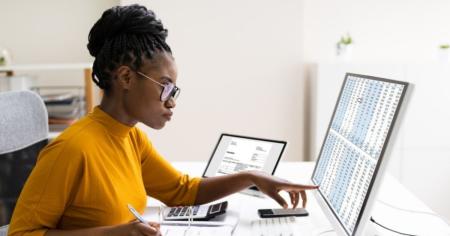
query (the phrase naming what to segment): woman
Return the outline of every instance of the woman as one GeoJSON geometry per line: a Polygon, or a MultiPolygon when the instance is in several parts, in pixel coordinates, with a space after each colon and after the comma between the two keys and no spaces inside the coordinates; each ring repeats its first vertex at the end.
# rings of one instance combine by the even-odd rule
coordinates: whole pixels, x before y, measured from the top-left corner
{"type": "Polygon", "coordinates": [[[208,178],[193,178],[179,173],[158,153],[144,133],[135,126],[138,121],[154,129],[160,129],[171,119],[176,99],[180,92],[179,88],[175,85],[177,80],[177,69],[170,48],[166,42],[167,31],[151,11],[140,5],[121,6],[106,10],[90,31],[88,47],[90,54],[95,57],[92,76],[94,81],[104,92],[101,104],[91,113],[67,129],[54,141],[41,151],[36,165],[23,189],[15,209],[10,226],[9,235],[160,235],[159,226],[154,223],[145,224],[137,222],[127,208],[128,202],[141,212],[145,209],[147,195],[157,198],[169,206],[201,204],[210,202],[254,185],[285,208],[288,203],[277,193],[282,190],[289,191],[292,205],[296,207],[301,197],[306,205],[306,190],[317,187],[293,184],[255,171],[250,171],[224,176],[208,178]]]}

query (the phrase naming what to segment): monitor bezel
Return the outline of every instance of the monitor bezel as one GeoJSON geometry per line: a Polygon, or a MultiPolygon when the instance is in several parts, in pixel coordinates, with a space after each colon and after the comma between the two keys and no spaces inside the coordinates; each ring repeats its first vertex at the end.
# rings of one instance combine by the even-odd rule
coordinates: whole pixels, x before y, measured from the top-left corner
{"type": "MultiPolygon", "coordinates": [[[[208,178],[209,177],[214,177],[212,176],[206,176],[206,173],[212,160],[223,137],[226,136],[240,138],[269,142],[282,144],[282,148],[280,153],[274,166],[273,167],[272,171],[270,174],[274,175],[274,174],[283,154],[285,149],[287,145],[287,141],[269,139],[261,138],[246,136],[227,133],[222,133],[219,138],[212,152],[204,171],[202,175],[202,177],[208,178]]],[[[259,190],[255,187],[250,187],[250,189],[255,190],[259,190]]]]}
{"type": "Polygon", "coordinates": [[[333,224],[339,226],[336,232],[341,235],[353,236],[358,235],[362,235],[364,231],[364,227],[368,221],[374,201],[376,198],[376,189],[378,189],[385,171],[386,161],[384,160],[384,156],[391,151],[392,146],[390,143],[391,138],[397,134],[398,127],[397,123],[401,118],[401,114],[404,113],[406,99],[405,98],[411,89],[411,84],[407,82],[389,79],[366,75],[351,73],[346,73],[345,78],[343,82],[327,129],[324,136],[319,154],[310,181],[314,184],[318,184],[313,180],[317,169],[317,164],[320,160],[326,139],[330,131],[330,128],[335,117],[337,108],[341,99],[344,88],[349,76],[353,76],[365,79],[375,80],[384,82],[400,84],[404,86],[404,88],[401,95],[390,127],[389,128],[387,135],[376,166],[359,214],[353,231],[351,234],[341,221],[338,216],[324,196],[320,189],[314,192],[315,197],[327,217],[333,224]]]}

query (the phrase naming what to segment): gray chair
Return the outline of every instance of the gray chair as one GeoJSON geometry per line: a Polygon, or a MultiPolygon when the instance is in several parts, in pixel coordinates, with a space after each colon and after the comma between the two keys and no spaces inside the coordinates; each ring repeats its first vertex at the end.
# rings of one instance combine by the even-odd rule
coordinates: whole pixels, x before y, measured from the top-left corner
{"type": "Polygon", "coordinates": [[[0,227],[0,236],[7,234],[7,228],[18,197],[25,182],[35,164],[39,152],[48,142],[48,117],[45,105],[40,96],[33,92],[29,91],[0,92],[0,227]]]}

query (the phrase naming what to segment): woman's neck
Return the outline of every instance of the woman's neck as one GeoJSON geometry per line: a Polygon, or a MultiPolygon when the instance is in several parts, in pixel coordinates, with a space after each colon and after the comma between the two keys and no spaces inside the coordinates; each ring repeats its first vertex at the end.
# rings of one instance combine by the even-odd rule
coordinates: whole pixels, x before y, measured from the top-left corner
{"type": "Polygon", "coordinates": [[[127,113],[125,108],[123,104],[123,102],[117,101],[104,95],[99,106],[101,110],[108,114],[115,119],[121,123],[131,127],[137,124],[137,120],[133,118],[127,113]]]}

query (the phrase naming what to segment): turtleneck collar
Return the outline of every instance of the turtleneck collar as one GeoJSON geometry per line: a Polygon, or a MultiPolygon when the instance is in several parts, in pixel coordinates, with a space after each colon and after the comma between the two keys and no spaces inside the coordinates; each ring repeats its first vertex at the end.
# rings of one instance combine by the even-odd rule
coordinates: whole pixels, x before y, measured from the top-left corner
{"type": "Polygon", "coordinates": [[[106,129],[113,135],[122,137],[127,136],[129,132],[134,126],[129,126],[122,123],[111,116],[107,113],[102,110],[101,110],[99,106],[96,106],[93,111],[88,116],[105,126],[106,129]]]}

